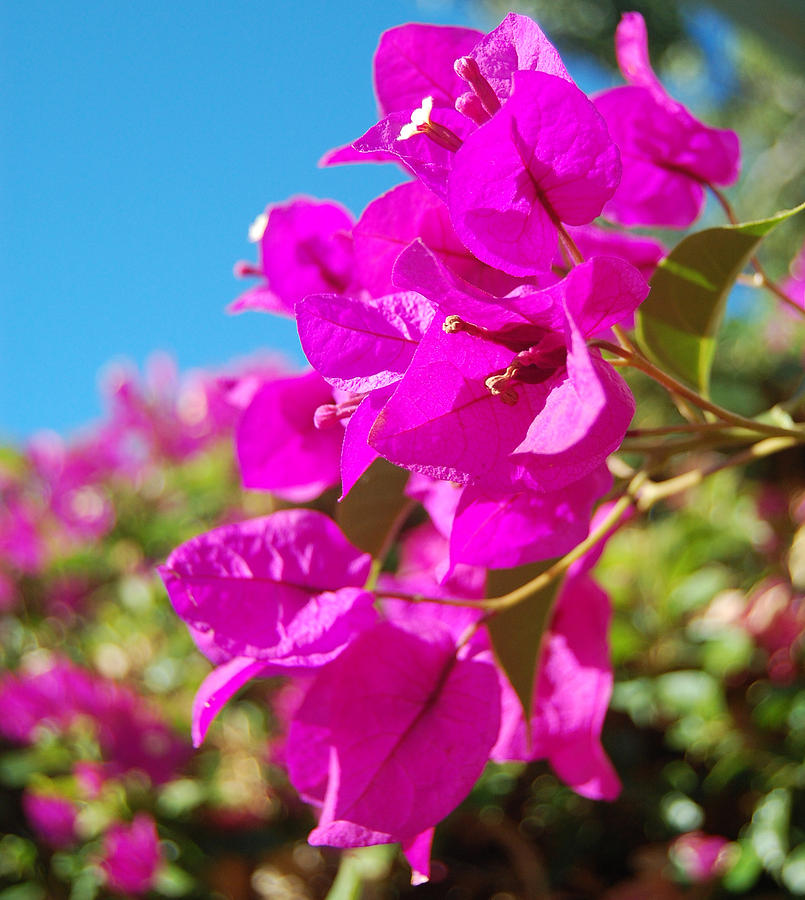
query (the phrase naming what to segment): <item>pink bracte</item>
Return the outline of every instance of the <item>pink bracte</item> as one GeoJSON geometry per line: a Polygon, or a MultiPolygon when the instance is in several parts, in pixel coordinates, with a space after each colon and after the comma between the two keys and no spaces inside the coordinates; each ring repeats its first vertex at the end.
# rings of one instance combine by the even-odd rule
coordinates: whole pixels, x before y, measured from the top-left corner
{"type": "MultiPolygon", "coordinates": [[[[371,595],[359,588],[368,576],[369,558],[350,545],[331,520],[312,510],[285,510],[261,519],[221,527],[178,548],[160,570],[176,610],[193,629],[208,633],[228,658],[203,682],[194,709],[194,740],[199,744],[217,711],[246,681],[261,674],[307,675],[307,693],[291,721],[284,755],[292,781],[301,795],[320,809],[319,823],[310,836],[311,843],[350,847],[399,841],[411,859],[417,881],[427,877],[431,829],[468,794],[489,759],[548,759],[567,783],[589,797],[612,797],[618,786],[598,741],[611,685],[606,638],[608,599],[581,569],[569,578],[561,596],[540,669],[533,721],[534,743],[527,744],[521,708],[490,654],[485,630],[467,631],[479,618],[481,610],[388,601],[376,612],[371,595]]],[[[450,587],[442,588],[434,569],[444,557],[444,540],[435,530],[413,533],[403,542],[399,574],[385,577],[379,590],[419,589],[438,595],[448,589],[477,597],[482,588],[483,570],[464,567],[454,573],[450,587]]]]}
{"type": "MultiPolygon", "coordinates": [[[[588,798],[613,798],[620,786],[599,740],[612,685],[607,641],[610,601],[589,575],[595,554],[578,561],[564,580],[535,675],[534,706],[526,715],[494,656],[476,599],[483,596],[487,569],[508,568],[567,553],[588,535],[595,507],[612,485],[606,458],[620,446],[635,409],[631,392],[593,343],[619,325],[628,327],[648,291],[646,279],[665,251],[661,245],[592,223],[606,209],[617,219],[621,179],[636,154],[598,107],[574,85],[555,49],[531,19],[510,13],[492,32],[411,24],[383,35],[374,62],[380,120],[350,146],[329,153],[328,163],[395,160],[413,178],[372,201],[355,223],[336,203],[300,198],[270,209],[253,236],[260,242],[260,262],[238,268],[263,280],[237,306],[295,315],[303,350],[315,371],[256,384],[238,427],[238,454],[245,483],[293,501],[310,502],[340,478],[343,497],[378,456],[411,472],[405,493],[431,520],[405,526],[395,542],[394,566],[380,574],[328,516],[309,509],[286,510],[200,535],[174,551],[161,571],[174,607],[215,667],[198,691],[193,713],[193,739],[200,743],[223,704],[254,677],[279,674],[293,678],[305,695],[290,718],[284,756],[293,786],[320,814],[310,842],[347,847],[399,841],[418,881],[428,878],[433,828],[467,796],[488,761],[546,759],[569,785],[588,798]],[[393,594],[429,595],[434,602],[410,603],[393,594]],[[435,602],[448,597],[466,597],[466,608],[435,602]]],[[[619,53],[642,100],[647,135],[658,127],[678,151],[694,131],[640,56],[640,34],[622,26],[619,53]]],[[[679,177],[717,180],[724,173],[691,168],[679,177]]],[[[690,205],[684,188],[676,215],[690,205]]]]}
{"type": "MultiPolygon", "coordinates": [[[[432,25],[405,26],[422,41],[411,41],[408,60],[411,68],[424,67],[431,75],[420,96],[407,92],[390,108],[381,104],[382,119],[347,150],[326,156],[327,163],[358,161],[363,153],[367,162],[395,159],[447,204],[452,224],[460,241],[482,262],[519,277],[550,270],[562,223],[580,225],[592,222],[612,196],[620,178],[620,157],[603,120],[589,99],[573,84],[555,49],[532,19],[510,13],[496,29],[482,38],[463,56],[425,53],[439,33],[432,25]],[[409,123],[420,123],[413,133],[409,123]]],[[[383,90],[386,70],[383,41],[374,69],[378,94],[383,90]]]]}
{"type": "Polygon", "coordinates": [[[624,13],[616,33],[615,44],[618,63],[627,85],[603,92],[595,98],[595,103],[621,153],[623,173],[618,190],[605,207],[604,215],[624,225],[657,225],[683,228],[691,224],[701,211],[704,201],[704,185],[730,185],[737,179],[740,168],[740,150],[738,136],[732,131],[712,128],[694,118],[686,108],[668,95],[651,67],[645,21],[638,12],[624,13]]]}

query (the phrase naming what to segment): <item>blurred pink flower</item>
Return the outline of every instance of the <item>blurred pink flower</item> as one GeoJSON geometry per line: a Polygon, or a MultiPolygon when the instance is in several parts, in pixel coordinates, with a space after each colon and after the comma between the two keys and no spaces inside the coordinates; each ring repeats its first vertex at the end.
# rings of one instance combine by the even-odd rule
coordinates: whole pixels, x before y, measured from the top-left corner
{"type": "Polygon", "coordinates": [[[161,860],[158,836],[153,818],[144,812],[134,817],[130,825],[119,823],[112,825],[104,836],[101,864],[108,885],[111,890],[124,894],[131,895],[143,894],[153,887],[161,860]]]}

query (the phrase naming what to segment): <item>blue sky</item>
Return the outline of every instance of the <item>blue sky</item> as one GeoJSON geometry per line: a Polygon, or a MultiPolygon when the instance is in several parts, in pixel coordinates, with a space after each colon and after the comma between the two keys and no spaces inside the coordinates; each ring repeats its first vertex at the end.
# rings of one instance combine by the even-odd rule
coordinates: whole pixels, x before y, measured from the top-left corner
{"type": "MultiPolygon", "coordinates": [[[[273,347],[302,362],[293,322],[260,314],[227,315],[223,309],[245,286],[231,276],[234,261],[257,256],[247,239],[248,226],[267,204],[300,194],[336,198],[358,214],[370,199],[403,178],[395,166],[351,166],[320,170],[315,166],[323,151],[354,139],[375,121],[370,62],[381,31],[410,20],[493,28],[469,0],[221,0],[215,3],[99,0],[0,2],[0,391],[0,439],[22,439],[44,427],[67,433],[101,416],[98,376],[109,362],[127,359],[140,366],[155,349],[171,352],[182,368],[222,368],[230,361],[273,347]]],[[[692,24],[717,44],[707,55],[724,61],[732,30],[705,10],[692,24]]],[[[580,87],[589,91],[607,86],[613,77],[588,60],[564,56],[580,87]]],[[[684,85],[673,86],[684,100],[684,85]]]]}
{"type": "Polygon", "coordinates": [[[297,348],[292,323],[257,314],[226,316],[223,308],[244,286],[231,277],[232,263],[255,253],[246,236],[249,224],[265,205],[299,193],[334,197],[358,212],[376,194],[401,179],[395,167],[365,166],[318,170],[315,163],[324,150],[360,135],[375,120],[370,61],[381,30],[411,20],[477,25],[462,4],[323,0],[200,3],[184,0],[129,2],[28,0],[0,5],[0,217],[0,437],[20,439],[43,427],[68,432],[99,417],[98,374],[110,360],[125,358],[141,364],[155,348],[174,353],[182,369],[219,366],[264,347],[297,348]]]}

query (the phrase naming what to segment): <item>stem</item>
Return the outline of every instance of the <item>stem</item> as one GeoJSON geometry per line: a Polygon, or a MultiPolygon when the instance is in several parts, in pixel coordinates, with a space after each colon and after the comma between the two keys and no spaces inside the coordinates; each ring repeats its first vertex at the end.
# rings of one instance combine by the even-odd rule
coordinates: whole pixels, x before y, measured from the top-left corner
{"type": "Polygon", "coordinates": [[[745,450],[711,465],[689,471],[659,483],[649,483],[642,486],[637,495],[637,508],[643,512],[662,499],[700,484],[706,477],[724,469],[747,463],[796,446],[798,442],[794,436],[765,438],[745,450]]]}
{"type": "Polygon", "coordinates": [[[626,434],[626,438],[635,437],[641,437],[671,435],[681,432],[686,433],[707,433],[726,430],[727,426],[720,422],[698,422],[696,423],[681,423],[673,425],[653,428],[641,428],[629,429],[626,434]]]}
{"type": "Polygon", "coordinates": [[[567,251],[575,266],[581,264],[585,261],[583,255],[571,237],[562,223],[558,221],[553,221],[557,228],[560,240],[567,251]]]}
{"type": "Polygon", "coordinates": [[[670,398],[680,415],[690,423],[694,424],[703,422],[703,413],[697,407],[693,406],[685,399],[675,394],[670,394],[670,398]]]}
{"type": "Polygon", "coordinates": [[[541,590],[569,569],[571,565],[575,562],[607,535],[618,523],[622,516],[635,501],[632,491],[636,491],[647,478],[647,473],[640,471],[632,480],[626,491],[614,505],[596,529],[590,532],[585,540],[579,544],[552,566],[528,583],[500,597],[487,599],[482,604],[485,609],[497,611],[514,606],[530,597],[541,590]]]}
{"type": "Polygon", "coordinates": [[[757,421],[732,412],[713,403],[654,365],[647,359],[641,355],[627,351],[623,348],[610,342],[602,340],[594,340],[591,344],[628,360],[631,366],[641,371],[666,388],[669,392],[680,396],[702,409],[712,413],[724,422],[758,433],[774,436],[803,436],[801,431],[766,425],[757,421]]]}
{"type": "Polygon", "coordinates": [[[452,606],[486,608],[487,601],[476,598],[463,598],[430,596],[425,594],[413,594],[408,592],[383,589],[376,589],[372,592],[381,597],[393,599],[399,599],[414,603],[432,603],[452,606]]]}
{"type": "Polygon", "coordinates": [[[504,595],[483,600],[436,597],[383,590],[381,596],[417,602],[429,602],[486,609],[488,613],[479,623],[475,623],[462,637],[462,643],[466,642],[478,627],[496,612],[512,607],[534,595],[564,573],[580,558],[619,525],[623,515],[632,504],[643,513],[661,500],[699,484],[708,476],[724,469],[750,462],[796,446],[803,440],[800,435],[783,435],[760,440],[747,449],[719,462],[690,471],[658,483],[651,482],[647,470],[641,470],[634,476],[602,522],[575,548],[530,582],[504,595]]]}
{"type": "Polygon", "coordinates": [[[714,450],[736,444],[750,443],[758,438],[758,433],[742,435],[722,433],[709,438],[696,437],[660,443],[646,441],[642,442],[638,439],[626,439],[619,450],[625,452],[647,454],[660,454],[664,461],[677,454],[692,451],[703,451],[714,450]]]}
{"type": "Polygon", "coordinates": [[[633,353],[636,353],[636,348],[622,327],[616,324],[612,326],[612,331],[615,336],[623,348],[633,353]]]}
{"type": "MultiPolygon", "coordinates": [[[[785,293],[775,281],[770,277],[757,257],[753,256],[750,260],[760,279],[761,285],[799,314],[805,316],[805,309],[785,293]]],[[[730,224],[735,225],[740,224],[731,204],[725,195],[713,185],[708,183],[707,186],[722,208],[730,224]]]]}
{"type": "Polygon", "coordinates": [[[485,609],[491,611],[496,611],[513,606],[539,591],[564,572],[578,559],[608,534],[617,523],[622,515],[635,501],[635,492],[647,479],[647,473],[641,470],[634,477],[625,491],[596,529],[588,534],[587,538],[548,569],[531,581],[510,593],[498,597],[481,600],[474,599],[470,600],[440,597],[430,597],[425,595],[383,590],[380,594],[385,597],[406,600],[410,602],[429,602],[485,609]]]}

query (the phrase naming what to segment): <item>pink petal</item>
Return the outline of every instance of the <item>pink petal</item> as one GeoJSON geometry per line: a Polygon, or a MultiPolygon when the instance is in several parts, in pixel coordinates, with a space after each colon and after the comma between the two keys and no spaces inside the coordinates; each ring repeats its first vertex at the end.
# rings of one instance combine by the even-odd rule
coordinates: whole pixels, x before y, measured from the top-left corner
{"type": "MultiPolygon", "coordinates": [[[[659,262],[668,252],[666,247],[660,242],[649,237],[635,235],[615,229],[606,229],[593,224],[583,226],[570,226],[567,230],[581,252],[585,257],[606,256],[618,257],[627,261],[637,269],[646,281],[651,278],[659,262]]],[[[626,327],[632,327],[630,322],[626,327]]]]}
{"type": "Polygon", "coordinates": [[[537,72],[516,72],[513,77],[514,89],[510,98],[493,118],[469,135],[456,153],[449,176],[448,204],[455,230],[462,242],[481,260],[514,275],[527,275],[550,269],[557,246],[556,220],[577,226],[594,220],[615,190],[620,177],[619,154],[593,104],[572,84],[555,76],[537,72]]]}
{"type": "Polygon", "coordinates": [[[158,567],[176,612],[193,628],[215,632],[217,645],[234,656],[247,656],[264,660],[309,656],[312,665],[318,665],[341,650],[356,632],[372,621],[371,596],[358,589],[367,577],[371,559],[349,544],[333,521],[317,511],[301,510],[283,510],[265,517],[221,527],[192,539],[173,551],[164,566],[158,567]]]}
{"type": "MultiPolygon", "coordinates": [[[[448,174],[453,164],[455,153],[436,143],[424,134],[417,134],[405,140],[398,140],[402,129],[410,120],[410,112],[391,112],[352,144],[354,148],[363,153],[375,154],[379,151],[392,154],[427,187],[442,199],[447,198],[448,174]]],[[[432,121],[449,128],[460,140],[464,140],[476,127],[470,120],[454,110],[447,108],[433,109],[432,121]]]]}
{"type": "Polygon", "coordinates": [[[521,484],[543,491],[556,490],[581,478],[600,466],[609,454],[619,447],[634,413],[634,399],[625,383],[610,365],[588,351],[584,338],[568,315],[570,338],[566,377],[554,384],[542,410],[534,418],[525,437],[512,454],[512,462],[523,469],[521,484]]]}
{"type": "Polygon", "coordinates": [[[340,499],[346,496],[360,477],[379,455],[368,443],[368,435],[378,415],[393,392],[394,384],[390,386],[373,391],[364,398],[347,422],[342,448],[341,467],[342,491],[340,499]]]}
{"type": "Polygon", "coordinates": [[[608,331],[612,326],[631,316],[648,294],[649,285],[636,269],[625,260],[606,256],[597,256],[584,263],[573,267],[562,281],[536,294],[529,294],[525,288],[516,294],[498,301],[501,305],[519,314],[523,321],[529,321],[539,326],[564,331],[567,327],[567,314],[571,315],[575,328],[586,338],[592,338],[608,331]]]}
{"type": "Polygon", "coordinates": [[[485,478],[507,484],[512,472],[507,457],[524,438],[532,422],[544,405],[549,389],[544,385],[517,385],[518,402],[511,407],[491,394],[484,382],[488,374],[506,369],[512,358],[513,352],[496,344],[475,339],[463,333],[445,334],[438,318],[423,339],[408,370],[376,420],[369,435],[369,443],[387,460],[434,478],[462,483],[485,478]]]}
{"type": "Polygon", "coordinates": [[[651,65],[648,48],[648,38],[645,20],[639,12],[626,12],[622,16],[615,33],[615,52],[618,65],[624,78],[629,84],[647,88],[658,102],[668,104],[671,109],[680,107],[668,95],[655,73],[651,65]]]}
{"type": "MultiPolygon", "coordinates": [[[[461,564],[445,578],[448,565],[448,542],[428,522],[405,533],[399,549],[400,561],[396,574],[381,574],[378,584],[381,594],[387,590],[438,597],[459,597],[471,600],[483,598],[486,581],[486,570],[461,564]]],[[[484,611],[476,606],[457,606],[428,602],[412,603],[401,599],[383,598],[383,610],[387,618],[398,626],[421,636],[433,628],[438,632],[446,629],[457,643],[462,638],[468,627],[479,620],[484,611]]]]}
{"type": "MultiPolygon", "coordinates": [[[[475,324],[494,329],[525,321],[521,313],[512,313],[498,299],[479,287],[474,287],[461,280],[422,240],[415,240],[400,254],[394,267],[393,275],[394,283],[402,289],[416,291],[424,295],[446,315],[456,315],[475,324]]],[[[551,305],[552,301],[547,294],[543,301],[529,294],[529,311],[536,312],[551,305]]]]}
{"type": "Polygon", "coordinates": [[[736,181],[740,167],[740,150],[737,135],[731,131],[711,128],[693,117],[682,107],[675,104],[672,109],[658,102],[646,87],[626,86],[607,91],[595,97],[595,105],[606,121],[612,138],[620,149],[623,165],[623,176],[618,190],[605,208],[605,215],[623,224],[664,225],[684,228],[696,218],[704,202],[702,185],[708,183],[727,185],[736,181]]]}
{"type": "Polygon", "coordinates": [[[419,885],[430,880],[430,868],[431,848],[435,829],[431,828],[403,842],[402,847],[403,852],[412,869],[411,878],[411,885],[419,885]]]}
{"type": "Polygon", "coordinates": [[[353,220],[348,211],[333,201],[320,201],[302,197],[267,208],[268,220],[260,242],[260,268],[266,280],[265,290],[258,294],[247,294],[235,301],[229,311],[236,312],[254,307],[292,316],[295,302],[312,292],[344,292],[351,281],[352,271],[351,231],[353,220]]]}
{"type": "Polygon", "coordinates": [[[432,479],[418,473],[412,473],[406,485],[405,491],[406,495],[418,501],[423,505],[435,527],[444,538],[449,538],[458,503],[461,495],[461,491],[458,485],[448,482],[432,479]]]}
{"type": "Polygon", "coordinates": [[[194,698],[192,714],[192,734],[193,746],[197,748],[202,744],[210,725],[222,708],[241,687],[253,678],[258,676],[266,667],[265,662],[248,657],[235,657],[212,671],[203,681],[194,698]]]}
{"type": "Polygon", "coordinates": [[[264,283],[248,289],[231,302],[226,309],[227,313],[234,314],[249,311],[265,312],[288,316],[292,316],[292,310],[284,300],[268,288],[264,283]]]}
{"type": "Polygon", "coordinates": [[[374,57],[374,84],[381,115],[401,110],[409,112],[418,107],[426,96],[433,96],[435,106],[452,106],[455,100],[465,89],[465,84],[455,73],[453,67],[454,60],[468,53],[483,35],[478,30],[459,27],[412,23],[386,30],[381,37],[374,57]]]}
{"type": "Polygon", "coordinates": [[[298,376],[266,382],[256,393],[239,421],[236,436],[237,455],[244,486],[253,489],[269,490],[286,499],[303,502],[313,499],[338,482],[341,447],[343,432],[341,428],[317,429],[314,424],[314,413],[319,406],[333,402],[332,390],[316,371],[298,376]]]}
{"type": "Polygon", "coordinates": [[[374,297],[393,292],[392,269],[400,254],[410,242],[418,238],[424,242],[435,256],[463,279],[493,294],[505,294],[518,284],[517,280],[477,260],[463,245],[455,234],[446,204],[417,180],[397,186],[368,205],[354,229],[354,244],[356,268],[360,282],[374,297]]]}
{"type": "Polygon", "coordinates": [[[334,686],[329,713],[331,756],[328,786],[319,826],[308,837],[312,844],[331,843],[344,837],[344,826],[354,825],[371,832],[389,835],[392,840],[408,841],[439,822],[465,797],[482,771],[499,726],[497,674],[491,664],[456,658],[454,645],[447,639],[439,643],[425,641],[386,622],[359,637],[352,649],[321,672],[318,679],[331,680],[334,686]]]}
{"type": "Polygon", "coordinates": [[[285,749],[285,761],[291,783],[303,799],[320,807],[324,802],[330,765],[331,731],[329,721],[329,714],[337,684],[331,678],[321,677],[322,672],[309,686],[302,702],[296,711],[289,726],[285,749]]]}
{"type": "Polygon", "coordinates": [[[507,99],[511,92],[511,82],[513,74],[520,70],[540,71],[570,81],[570,77],[557,51],[536,23],[524,14],[508,13],[498,27],[482,38],[470,54],[477,62],[482,73],[489,82],[501,100],[507,99]]]}
{"type": "Polygon", "coordinates": [[[399,163],[398,158],[389,152],[381,150],[373,152],[361,152],[355,149],[351,143],[344,146],[331,149],[322,156],[318,163],[320,167],[349,164],[357,164],[370,162],[379,163],[399,163]]]}
{"type": "Polygon", "coordinates": [[[611,615],[611,605],[607,594],[588,577],[583,576],[567,580],[551,631],[561,637],[547,657],[542,671],[537,700],[537,720],[551,746],[548,757],[558,774],[579,793],[594,799],[615,799],[620,789],[620,783],[600,744],[600,735],[612,689],[613,680],[607,637],[611,615]]]}
{"type": "Polygon", "coordinates": [[[470,485],[464,489],[456,514],[450,542],[452,564],[461,562],[493,568],[509,568],[565,554],[587,536],[592,507],[596,500],[611,487],[612,478],[605,465],[572,483],[560,491],[541,494],[533,491],[502,494],[496,494],[470,485]]]}
{"type": "Polygon", "coordinates": [[[410,362],[418,344],[433,318],[433,307],[415,292],[401,292],[372,299],[364,296],[354,298],[332,295],[310,295],[296,305],[300,340],[302,348],[311,364],[331,384],[346,391],[360,393],[386,386],[400,379],[410,362]]]}

